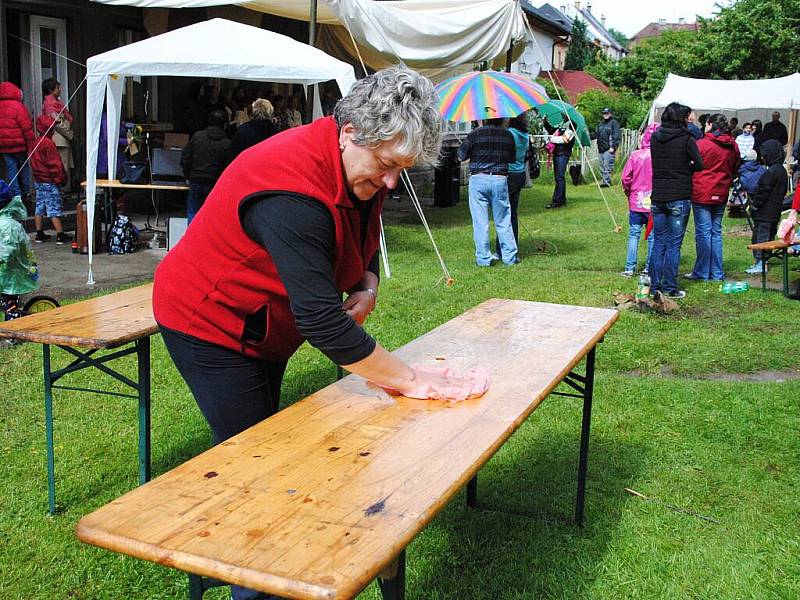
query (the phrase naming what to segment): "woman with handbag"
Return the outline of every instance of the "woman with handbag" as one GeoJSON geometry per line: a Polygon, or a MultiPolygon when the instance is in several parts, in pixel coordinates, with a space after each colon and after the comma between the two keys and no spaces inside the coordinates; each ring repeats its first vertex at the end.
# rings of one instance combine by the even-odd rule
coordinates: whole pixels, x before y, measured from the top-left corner
{"type": "Polygon", "coordinates": [[[72,151],[71,142],[74,136],[73,126],[74,118],[60,99],[62,89],[60,84],[55,78],[47,78],[42,84],[43,101],[42,108],[42,113],[55,121],[53,140],[57,148],[67,175],[65,186],[68,190],[71,189],[72,177],[72,170],[75,165],[72,151]]]}

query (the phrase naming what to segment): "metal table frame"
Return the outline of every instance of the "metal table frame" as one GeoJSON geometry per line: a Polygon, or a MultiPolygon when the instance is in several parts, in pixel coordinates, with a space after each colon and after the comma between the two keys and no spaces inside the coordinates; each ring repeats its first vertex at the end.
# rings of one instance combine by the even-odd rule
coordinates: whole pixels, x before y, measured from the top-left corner
{"type": "Polygon", "coordinates": [[[761,261],[762,266],[761,275],[762,291],[767,291],[767,262],[773,258],[782,258],[783,273],[782,288],[784,296],[789,297],[789,283],[788,250],[789,246],[768,250],[759,250],[762,254],[761,261]]]}
{"type": "Polygon", "coordinates": [[[71,346],[57,345],[61,349],[75,357],[67,366],[56,370],[52,369],[50,344],[43,344],[43,361],[48,487],[48,505],[50,514],[56,514],[54,449],[53,434],[53,389],[58,389],[88,392],[121,397],[138,399],[138,425],[139,429],[138,450],[138,472],[140,485],[148,481],[151,476],[150,413],[151,390],[150,381],[150,336],[148,335],[100,357],[93,357],[97,349],[82,351],[71,346]],[[92,367],[97,369],[135,390],[136,394],[124,394],[103,390],[62,385],[56,385],[57,381],[68,374],[92,367]],[[105,364],[112,361],[135,353],[137,357],[137,381],[132,380],[105,364]]]}

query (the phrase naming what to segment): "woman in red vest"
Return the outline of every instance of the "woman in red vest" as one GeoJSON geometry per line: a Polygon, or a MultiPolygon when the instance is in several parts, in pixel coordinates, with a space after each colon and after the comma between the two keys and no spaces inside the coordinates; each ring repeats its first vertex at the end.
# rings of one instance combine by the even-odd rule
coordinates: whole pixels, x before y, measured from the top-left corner
{"type": "Polygon", "coordinates": [[[210,425],[217,443],[268,417],[277,410],[282,376],[287,360],[306,339],[339,365],[381,386],[414,398],[464,398],[484,393],[486,379],[446,377],[412,368],[377,344],[360,326],[375,307],[378,294],[379,217],[386,192],[397,185],[401,170],[416,164],[429,165],[436,162],[442,144],[436,94],[430,81],[404,66],[385,69],[357,82],[330,117],[280,133],[242,152],[225,170],[179,244],[170,251],[156,271],[152,306],[168,349],[210,425]]]}

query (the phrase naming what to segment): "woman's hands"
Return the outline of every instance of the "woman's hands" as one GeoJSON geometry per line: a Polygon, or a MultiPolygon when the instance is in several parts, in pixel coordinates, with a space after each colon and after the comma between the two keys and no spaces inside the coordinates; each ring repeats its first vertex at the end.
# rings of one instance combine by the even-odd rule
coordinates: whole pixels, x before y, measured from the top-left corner
{"type": "Polygon", "coordinates": [[[430,367],[418,365],[410,365],[414,372],[414,379],[401,389],[383,388],[392,395],[403,395],[411,398],[459,401],[481,396],[488,390],[489,382],[489,374],[487,370],[479,367],[471,369],[464,374],[455,374],[447,367],[430,367]]]}
{"type": "Polygon", "coordinates": [[[392,395],[404,395],[411,398],[458,401],[481,396],[487,391],[489,384],[489,375],[487,370],[482,368],[474,368],[462,374],[453,373],[448,367],[409,365],[377,344],[373,353],[358,362],[343,366],[347,371],[361,376],[382,388],[392,395]]]}
{"type": "Polygon", "coordinates": [[[360,325],[362,325],[370,313],[374,310],[376,302],[376,295],[375,291],[363,290],[351,293],[344,302],[343,307],[346,313],[360,325]]]}

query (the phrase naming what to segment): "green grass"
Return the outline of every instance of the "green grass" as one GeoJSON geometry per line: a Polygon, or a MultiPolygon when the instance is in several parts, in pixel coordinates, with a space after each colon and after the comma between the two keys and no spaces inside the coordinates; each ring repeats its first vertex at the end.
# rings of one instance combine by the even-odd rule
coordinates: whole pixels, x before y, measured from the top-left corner
{"type": "MultiPolygon", "coordinates": [[[[581,531],[572,524],[581,402],[553,396],[546,401],[482,470],[479,485],[480,503],[489,510],[466,510],[460,494],[408,548],[408,597],[413,599],[482,598],[676,598],[800,598],[798,383],[715,382],[713,374],[796,370],[800,344],[794,325],[799,305],[776,292],[723,295],[713,286],[690,282],[680,312],[668,317],[625,312],[599,348],[587,495],[587,527],[581,531]],[[721,521],[718,525],[626,494],[625,487],[721,521]]],[[[0,599],[173,599],[186,597],[187,581],[183,573],[78,543],[73,531],[78,518],[136,486],[136,401],[58,391],[55,405],[59,515],[47,516],[47,505],[40,347],[29,344],[0,352],[4,407],[0,416],[3,475],[0,485],[0,599]]],[[[633,292],[636,281],[621,278],[626,242],[626,206],[617,191],[609,200],[624,231],[616,234],[596,188],[568,186],[569,206],[564,211],[544,211],[552,187],[539,181],[534,189],[522,192],[522,265],[512,268],[475,269],[469,215],[465,201],[452,208],[426,211],[437,241],[456,282],[452,287],[437,284],[441,274],[427,238],[414,213],[388,212],[385,220],[393,277],[382,282],[379,304],[368,330],[392,350],[485,299],[499,297],[609,307],[614,290],[633,292]],[[549,255],[533,254],[542,239],[558,252],[549,255]]],[[[153,473],[162,473],[204,450],[210,443],[209,431],[157,336],[153,342],[153,473]]],[[[333,381],[334,369],[321,354],[305,346],[291,362],[284,382],[283,403],[288,404],[333,381]]],[[[729,235],[744,222],[726,220],[725,269],[734,280],[751,262],[745,237],[729,235]]],[[[691,226],[685,243],[681,272],[689,270],[694,257],[691,226]]],[[[131,356],[124,368],[133,377],[136,363],[131,356]]],[[[362,598],[380,597],[372,584],[362,598]]],[[[227,597],[216,589],[206,599],[227,597]]]]}

